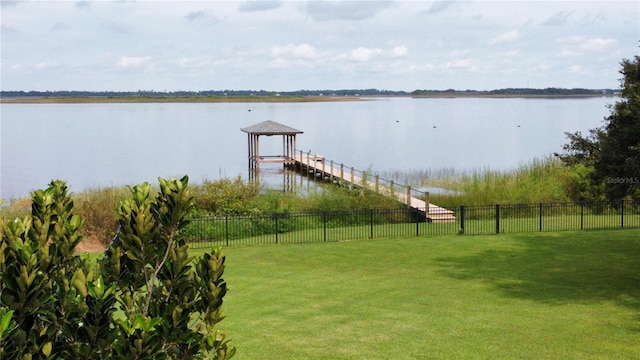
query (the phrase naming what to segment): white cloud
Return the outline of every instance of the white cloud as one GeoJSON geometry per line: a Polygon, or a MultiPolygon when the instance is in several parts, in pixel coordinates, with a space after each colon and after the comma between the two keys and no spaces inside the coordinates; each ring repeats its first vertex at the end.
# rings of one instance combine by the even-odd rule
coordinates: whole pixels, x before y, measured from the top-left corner
{"type": "Polygon", "coordinates": [[[449,56],[452,58],[455,58],[464,57],[470,54],[471,54],[472,51],[469,49],[456,49],[452,51],[449,56]]]}
{"type": "Polygon", "coordinates": [[[408,70],[411,72],[416,72],[431,71],[435,69],[435,65],[428,63],[424,64],[413,64],[408,67],[408,70]]]}
{"type": "Polygon", "coordinates": [[[196,57],[183,57],[176,59],[171,62],[176,64],[181,68],[191,68],[189,69],[197,68],[205,66],[209,63],[209,60],[204,58],[196,57]]]}
{"type": "Polygon", "coordinates": [[[584,70],[583,66],[579,65],[574,65],[569,67],[569,70],[571,73],[580,74],[584,72],[584,70]]]}
{"type": "Polygon", "coordinates": [[[60,65],[58,62],[54,61],[44,61],[36,64],[33,66],[37,69],[47,69],[57,67],[60,65]]]}
{"type": "Polygon", "coordinates": [[[245,1],[239,4],[238,10],[242,12],[251,12],[264,11],[276,9],[282,5],[282,1],[277,1],[259,0],[261,1],[254,0],[249,1],[245,1]]]}
{"type": "Polygon", "coordinates": [[[342,20],[362,20],[371,18],[391,5],[391,1],[310,1],[306,3],[306,12],[313,19],[317,21],[342,20]]]}
{"type": "Polygon", "coordinates": [[[561,26],[567,23],[570,13],[564,12],[565,11],[560,11],[556,13],[551,17],[542,22],[542,25],[549,26],[561,26]]]}
{"type": "Polygon", "coordinates": [[[43,89],[88,88],[99,90],[153,88],[183,90],[219,88],[284,90],[293,88],[374,87],[410,90],[417,88],[470,88],[489,89],[506,84],[525,84],[535,70],[540,78],[550,79],[549,86],[615,87],[619,84],[617,70],[620,60],[637,54],[638,38],[634,30],[640,17],[637,1],[466,1],[231,1],[85,1],[80,3],[67,1],[21,1],[14,6],[2,0],[2,52],[0,56],[1,88],[22,89],[29,84],[41,84],[43,89]],[[78,76],[64,76],[54,69],[73,71],[78,76]],[[580,66],[581,73],[569,72],[570,66],[580,66]],[[483,76],[469,77],[467,71],[481,72],[483,76]],[[159,76],[131,76],[153,71],[159,76]]]}
{"type": "Polygon", "coordinates": [[[380,49],[373,48],[357,47],[359,48],[352,49],[350,53],[351,55],[351,59],[352,59],[359,62],[365,62],[370,60],[373,56],[381,53],[380,49]]]}
{"type": "Polygon", "coordinates": [[[511,58],[520,56],[521,55],[521,51],[519,50],[512,50],[510,51],[509,51],[505,54],[506,56],[511,58]]]}
{"type": "Polygon", "coordinates": [[[501,45],[514,42],[518,40],[520,36],[518,31],[517,29],[502,34],[497,36],[492,39],[488,42],[492,45],[501,45]]]}
{"type": "Polygon", "coordinates": [[[473,60],[468,58],[463,58],[461,59],[454,59],[447,62],[445,66],[450,69],[471,69],[475,68],[473,60]]]}
{"type": "Polygon", "coordinates": [[[560,57],[573,57],[582,55],[582,53],[580,52],[569,49],[564,49],[560,51],[557,56],[560,57]]]}
{"type": "Polygon", "coordinates": [[[611,38],[606,39],[598,38],[588,38],[581,36],[571,36],[558,39],[556,42],[561,46],[561,50],[558,54],[559,57],[567,57],[580,56],[586,53],[602,52],[615,45],[617,41],[611,38]]]}
{"type": "Polygon", "coordinates": [[[397,46],[392,49],[391,52],[393,57],[402,57],[407,55],[408,53],[408,49],[406,46],[402,45],[401,46],[397,46]]]}
{"type": "Polygon", "coordinates": [[[312,46],[308,44],[304,43],[299,45],[293,44],[289,44],[282,46],[275,46],[271,48],[271,56],[275,58],[285,58],[308,59],[315,59],[319,57],[318,51],[312,46]]]}
{"type": "Polygon", "coordinates": [[[118,61],[118,66],[124,68],[134,68],[142,66],[146,64],[150,59],[150,57],[144,56],[121,56],[119,63],[118,61]]]}
{"type": "Polygon", "coordinates": [[[425,12],[425,13],[430,14],[435,14],[443,11],[450,7],[450,6],[454,4],[454,1],[447,1],[444,0],[440,1],[434,1],[430,8],[426,11],[425,12]]]}
{"type": "Polygon", "coordinates": [[[581,49],[588,51],[601,51],[605,50],[617,42],[613,39],[607,39],[596,38],[592,39],[589,39],[580,46],[581,49]]]}

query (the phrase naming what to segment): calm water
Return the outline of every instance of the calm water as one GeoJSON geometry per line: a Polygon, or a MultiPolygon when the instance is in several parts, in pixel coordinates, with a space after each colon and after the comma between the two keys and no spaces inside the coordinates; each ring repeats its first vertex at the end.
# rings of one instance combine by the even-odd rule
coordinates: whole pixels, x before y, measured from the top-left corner
{"type": "MultiPolygon", "coordinates": [[[[467,170],[475,168],[509,169],[527,161],[559,151],[566,140],[564,132],[585,131],[600,125],[609,112],[607,105],[617,100],[605,97],[582,99],[385,99],[356,102],[302,103],[134,104],[67,104],[35,105],[1,104],[0,121],[0,194],[2,198],[26,196],[34,189],[43,188],[53,179],[65,179],[74,191],[90,188],[150,182],[155,183],[158,176],[167,177],[188,174],[193,182],[224,177],[247,176],[247,136],[240,129],[269,119],[304,131],[297,139],[298,149],[324,155],[327,159],[363,170],[384,171],[436,170],[441,168],[467,170]]],[[[260,137],[261,155],[282,154],[282,137],[260,137]]]]}

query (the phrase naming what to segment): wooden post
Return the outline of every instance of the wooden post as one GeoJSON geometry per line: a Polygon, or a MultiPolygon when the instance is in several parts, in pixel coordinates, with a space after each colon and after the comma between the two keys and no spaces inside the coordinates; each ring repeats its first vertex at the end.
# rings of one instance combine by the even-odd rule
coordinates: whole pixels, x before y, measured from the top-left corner
{"type": "Polygon", "coordinates": [[[354,167],[351,167],[351,180],[352,188],[355,187],[354,171],[354,167]]]}
{"type": "Polygon", "coordinates": [[[379,194],[380,193],[379,188],[379,175],[376,175],[375,180],[375,192],[379,194]]]}
{"type": "Polygon", "coordinates": [[[338,181],[344,181],[344,165],[342,164],[340,164],[340,180],[338,181]]]}
{"type": "Polygon", "coordinates": [[[283,164],[286,164],[287,158],[287,135],[283,135],[282,138],[283,141],[282,146],[282,155],[284,158],[283,164]]]}
{"type": "Polygon", "coordinates": [[[366,171],[363,171],[362,180],[361,179],[362,183],[363,195],[367,189],[366,185],[367,181],[367,175],[366,171]]]}
{"type": "Polygon", "coordinates": [[[406,202],[408,207],[411,207],[411,186],[407,186],[407,193],[406,202]]]}
{"type": "Polygon", "coordinates": [[[425,194],[425,205],[426,207],[425,212],[427,215],[428,217],[429,213],[430,195],[429,191],[428,193],[427,191],[425,194]]]}
{"type": "Polygon", "coordinates": [[[325,160],[323,157],[322,162],[322,181],[326,180],[325,179],[325,173],[326,175],[325,166],[325,160]]]}
{"type": "Polygon", "coordinates": [[[307,153],[306,161],[307,165],[307,176],[309,177],[311,172],[310,163],[310,149],[307,153]]]}
{"type": "Polygon", "coordinates": [[[333,185],[334,181],[334,163],[332,159],[330,163],[331,172],[330,176],[330,180],[333,185]]]}

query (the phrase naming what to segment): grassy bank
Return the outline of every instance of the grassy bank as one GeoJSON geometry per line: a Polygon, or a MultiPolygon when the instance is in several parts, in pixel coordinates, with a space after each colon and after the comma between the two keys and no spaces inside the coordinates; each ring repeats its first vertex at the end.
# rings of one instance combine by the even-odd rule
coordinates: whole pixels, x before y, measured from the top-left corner
{"type": "MultiPolygon", "coordinates": [[[[472,206],[477,205],[557,203],[576,201],[575,190],[580,180],[577,174],[552,157],[533,160],[515,169],[507,171],[481,170],[466,172],[458,172],[454,170],[395,172],[381,175],[382,177],[417,187],[436,187],[450,190],[446,193],[431,192],[430,202],[446,208],[457,208],[461,205],[472,206]]],[[[316,186],[319,190],[301,194],[285,193],[278,191],[258,188],[239,178],[206,181],[202,184],[191,184],[197,207],[193,215],[222,214],[246,214],[289,213],[309,211],[334,211],[368,209],[390,209],[403,206],[394,200],[368,192],[364,194],[325,184],[316,186]]],[[[115,210],[121,200],[129,194],[125,187],[113,188],[91,189],[77,193],[74,197],[77,212],[85,221],[86,236],[96,236],[104,242],[110,241],[117,229],[115,210]]],[[[0,208],[0,215],[7,220],[30,212],[30,202],[25,199],[13,199],[0,208]]]]}
{"type": "MultiPolygon", "coordinates": [[[[318,190],[303,195],[258,188],[252,183],[238,178],[232,179],[208,180],[201,184],[190,184],[196,207],[190,215],[253,214],[289,213],[311,211],[343,211],[365,209],[392,209],[404,206],[393,199],[369,192],[365,194],[329,185],[320,185],[318,190]]],[[[82,235],[107,245],[114,236],[118,227],[117,222],[116,210],[120,202],[130,196],[128,188],[124,186],[87,189],[73,194],[74,212],[84,220],[82,235]]],[[[29,214],[31,210],[31,201],[27,198],[19,198],[0,203],[0,220],[9,220],[29,214]]]]}
{"type": "Polygon", "coordinates": [[[416,170],[404,172],[388,172],[383,176],[392,177],[396,182],[408,183],[415,187],[437,188],[447,190],[443,192],[432,191],[430,197],[432,203],[445,207],[456,207],[462,205],[518,204],[564,202],[577,201],[575,189],[579,180],[574,172],[554,157],[547,157],[534,159],[513,169],[506,170],[478,169],[467,171],[459,171],[455,169],[425,170],[416,170]]]}
{"type": "Polygon", "coordinates": [[[470,237],[451,236],[277,246],[256,246],[226,250],[228,267],[225,278],[231,287],[224,304],[226,319],[220,324],[238,350],[237,359],[468,359],[598,359],[605,358],[628,359],[640,357],[640,286],[640,272],[636,262],[640,255],[640,233],[636,230],[600,231],[470,237]]]}

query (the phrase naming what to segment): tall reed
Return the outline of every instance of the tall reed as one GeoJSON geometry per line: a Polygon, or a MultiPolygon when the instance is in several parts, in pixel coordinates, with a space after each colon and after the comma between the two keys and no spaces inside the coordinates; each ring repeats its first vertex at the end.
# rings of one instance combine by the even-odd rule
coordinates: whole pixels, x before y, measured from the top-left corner
{"type": "Polygon", "coordinates": [[[389,176],[395,181],[408,183],[413,186],[435,189],[439,191],[431,191],[430,199],[432,203],[446,207],[456,207],[462,205],[479,205],[515,203],[565,202],[572,201],[569,189],[574,177],[570,176],[572,171],[553,156],[547,156],[526,162],[513,169],[505,170],[493,170],[488,168],[463,171],[452,169],[437,169],[417,170],[406,172],[388,172],[383,176],[389,176]]]}
{"type": "Polygon", "coordinates": [[[93,236],[105,245],[109,243],[114,236],[118,228],[116,210],[122,200],[129,196],[129,190],[125,187],[107,187],[105,188],[95,188],[86,190],[73,195],[75,214],[79,215],[84,221],[82,229],[84,237],[93,236]]]}

